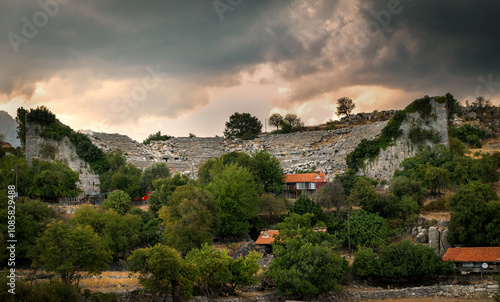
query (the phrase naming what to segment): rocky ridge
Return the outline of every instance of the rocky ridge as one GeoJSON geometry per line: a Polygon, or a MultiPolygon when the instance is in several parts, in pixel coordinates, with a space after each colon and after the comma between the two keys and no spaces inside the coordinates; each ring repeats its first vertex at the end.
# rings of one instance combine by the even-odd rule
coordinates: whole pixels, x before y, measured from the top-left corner
{"type": "Polygon", "coordinates": [[[249,141],[237,140],[230,140],[218,137],[210,138],[187,137],[173,138],[166,141],[153,141],[148,146],[134,141],[125,135],[100,133],[89,131],[82,131],[91,139],[93,143],[105,152],[121,150],[129,162],[130,162],[142,169],[155,162],[166,161],[173,173],[184,173],[196,178],[198,167],[210,158],[217,157],[230,152],[237,151],[251,154],[260,150],[266,150],[280,161],[285,173],[293,173],[298,170],[320,170],[326,173],[331,180],[336,173],[342,173],[347,170],[346,157],[359,143],[363,139],[372,140],[379,136],[388,121],[384,121],[362,126],[350,127],[327,131],[299,132],[279,135],[265,134],[254,140],[249,141]]]}

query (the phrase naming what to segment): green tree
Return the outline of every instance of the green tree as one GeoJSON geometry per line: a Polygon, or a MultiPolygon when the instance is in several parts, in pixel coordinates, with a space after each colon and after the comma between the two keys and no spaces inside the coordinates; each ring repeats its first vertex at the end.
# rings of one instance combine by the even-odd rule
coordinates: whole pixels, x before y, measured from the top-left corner
{"type": "MultiPolygon", "coordinates": [[[[18,199],[15,205],[16,210],[15,213],[15,239],[18,240],[16,247],[16,258],[21,261],[27,258],[27,253],[36,244],[36,238],[40,236],[46,228],[50,221],[56,217],[55,211],[45,203],[38,200],[32,200],[28,198],[22,198],[24,203],[20,203],[21,199],[18,199]]],[[[12,208],[9,209],[8,205],[7,191],[0,191],[0,220],[0,232],[5,240],[6,239],[10,238],[8,231],[8,216],[12,216],[12,211],[10,215],[9,212],[12,208]]]]}
{"type": "Polygon", "coordinates": [[[399,200],[405,196],[409,196],[418,202],[421,207],[423,205],[423,201],[426,191],[422,184],[422,182],[413,180],[408,178],[404,176],[400,176],[393,179],[389,189],[391,193],[395,195],[399,200]]]}
{"type": "Polygon", "coordinates": [[[260,254],[252,251],[247,257],[235,259],[229,256],[226,249],[222,250],[205,243],[201,249],[194,249],[187,254],[185,259],[187,263],[191,264],[196,270],[195,285],[204,296],[208,296],[214,298],[222,294],[225,290],[227,284],[231,286],[231,293],[237,285],[251,285],[258,282],[257,274],[260,268],[257,262],[261,258],[260,254]]]}
{"type": "Polygon", "coordinates": [[[187,185],[190,181],[189,176],[177,173],[171,177],[159,179],[153,181],[154,193],[149,196],[148,202],[149,206],[149,210],[156,218],[158,212],[162,206],[168,206],[173,192],[174,192],[177,187],[187,185]]]}
{"type": "Polygon", "coordinates": [[[165,162],[160,162],[149,166],[145,168],[139,180],[139,185],[141,194],[145,194],[147,192],[152,191],[154,187],[153,184],[154,181],[163,178],[167,178],[171,176],[170,170],[168,166],[165,162]]]}
{"type": "Polygon", "coordinates": [[[289,125],[291,129],[294,129],[303,125],[302,121],[301,120],[297,115],[298,114],[286,114],[284,118],[284,124],[285,124],[289,125]]]}
{"type": "Polygon", "coordinates": [[[102,238],[102,242],[105,248],[110,251],[112,256],[116,260],[125,255],[131,249],[139,245],[140,243],[141,218],[136,215],[127,214],[121,215],[111,209],[103,212],[89,206],[85,206],[80,208],[75,212],[75,216],[71,220],[71,224],[75,225],[90,226],[102,238]]]}
{"type": "Polygon", "coordinates": [[[369,213],[362,209],[352,212],[349,221],[344,221],[343,226],[340,232],[340,236],[345,244],[348,240],[348,228],[349,226],[351,244],[366,247],[378,247],[388,242],[388,238],[392,233],[385,219],[384,219],[375,213],[369,213]]]}
{"type": "Polygon", "coordinates": [[[310,243],[319,244],[333,248],[337,248],[339,245],[339,241],[336,236],[327,232],[318,231],[313,228],[313,226],[318,226],[313,223],[314,214],[308,213],[301,215],[294,213],[290,213],[290,215],[284,219],[284,221],[279,223],[274,227],[280,231],[279,234],[275,239],[273,244],[278,245],[286,244],[286,238],[292,238],[299,237],[310,243]]]}
{"type": "Polygon", "coordinates": [[[145,288],[149,292],[154,296],[158,295],[161,297],[172,294],[174,301],[181,301],[181,297],[188,301],[192,296],[192,272],[193,268],[185,264],[176,250],[170,247],[158,244],[153,247],[137,249],[132,252],[131,256],[127,259],[129,269],[133,272],[140,272],[140,282],[145,288]]]}
{"type": "Polygon", "coordinates": [[[426,185],[431,191],[432,195],[440,191],[440,189],[448,188],[450,184],[450,175],[449,171],[443,168],[432,166],[429,162],[425,166],[421,165],[420,168],[422,172],[421,173],[423,176],[423,180],[426,185]]]}
{"type": "Polygon", "coordinates": [[[319,221],[326,222],[328,218],[324,212],[321,206],[310,198],[304,197],[301,195],[292,205],[290,208],[290,213],[295,213],[301,215],[308,213],[314,214],[312,221],[313,225],[319,221]]]}
{"type": "Polygon", "coordinates": [[[247,169],[234,165],[229,165],[224,168],[221,173],[214,176],[212,181],[207,186],[207,190],[211,193],[221,210],[220,222],[221,222],[220,232],[222,236],[231,235],[245,234],[249,232],[251,226],[251,222],[255,217],[257,213],[258,197],[258,186],[255,182],[254,177],[247,169]]]}
{"type": "Polygon", "coordinates": [[[129,211],[130,215],[135,215],[141,218],[140,241],[140,246],[143,247],[149,246],[153,246],[160,242],[162,235],[162,231],[160,228],[160,220],[154,217],[154,215],[148,211],[144,211],[139,208],[134,208],[129,211]]]}
{"type": "Polygon", "coordinates": [[[449,227],[448,241],[453,245],[474,246],[496,246],[500,245],[500,219],[498,213],[500,213],[500,203],[495,192],[489,185],[474,181],[458,189],[452,197],[451,202],[452,212],[449,227]]]}
{"type": "Polygon", "coordinates": [[[65,164],[58,160],[51,163],[34,159],[29,173],[33,176],[32,184],[28,190],[28,194],[44,200],[50,200],[54,201],[62,197],[76,197],[82,191],[76,184],[79,180],[79,173],[73,171],[65,164]]]}
{"type": "Polygon", "coordinates": [[[351,190],[356,184],[359,178],[355,176],[356,172],[354,169],[348,169],[345,173],[341,174],[337,174],[334,179],[337,180],[341,182],[343,188],[346,195],[346,196],[350,196],[351,190]]]}
{"type": "Polygon", "coordinates": [[[294,237],[281,237],[280,244],[277,243],[273,244],[273,250],[275,257],[273,261],[270,265],[266,275],[272,278],[279,294],[292,295],[302,297],[310,295],[315,295],[332,290],[340,291],[339,282],[343,279],[349,268],[348,262],[335,251],[330,246],[315,242],[313,243],[309,241],[301,234],[294,237]]]}
{"type": "Polygon", "coordinates": [[[264,188],[265,192],[276,194],[278,194],[282,192],[284,188],[284,174],[283,169],[279,161],[275,156],[271,156],[266,150],[262,150],[253,154],[252,157],[256,162],[255,173],[257,177],[257,181],[261,182],[264,188]]]}
{"type": "Polygon", "coordinates": [[[100,175],[101,184],[100,186],[101,192],[110,192],[114,190],[120,190],[126,192],[129,196],[134,197],[142,196],[139,191],[140,191],[138,183],[142,171],[131,164],[127,164],[126,160],[121,151],[117,151],[106,154],[106,158],[109,168],[107,171],[100,175]]]}
{"type": "Polygon", "coordinates": [[[351,204],[356,204],[361,206],[365,211],[372,212],[376,212],[379,208],[379,197],[374,187],[371,183],[364,179],[360,179],[355,185],[352,189],[349,198],[351,204]]]}
{"type": "Polygon", "coordinates": [[[325,186],[321,187],[316,195],[316,201],[324,207],[328,208],[335,207],[338,214],[343,206],[344,210],[345,210],[351,206],[350,205],[345,194],[343,186],[339,180],[335,180],[335,181],[327,183],[325,186]]]}
{"type": "Polygon", "coordinates": [[[104,210],[111,209],[115,210],[117,212],[122,215],[126,214],[131,208],[131,204],[132,200],[128,194],[120,190],[117,190],[109,194],[105,201],[103,202],[102,206],[104,210]]]}
{"type": "Polygon", "coordinates": [[[223,170],[224,164],[220,158],[210,158],[200,165],[199,169],[198,170],[198,182],[202,185],[206,186],[208,183],[212,181],[212,175],[219,173],[223,170]]]}
{"type": "Polygon", "coordinates": [[[337,110],[336,115],[340,117],[340,116],[344,115],[349,116],[354,108],[355,108],[355,104],[354,104],[353,100],[347,97],[342,97],[338,99],[337,100],[337,110]]]}
{"type": "Polygon", "coordinates": [[[252,139],[256,137],[261,133],[262,129],[262,125],[260,121],[255,117],[247,113],[239,113],[237,112],[230,116],[229,121],[225,123],[224,137],[231,139],[237,138],[246,139],[252,139]]]}
{"type": "Polygon", "coordinates": [[[276,128],[277,131],[283,124],[284,120],[281,114],[277,113],[273,113],[269,118],[269,125],[277,127],[276,128]]]}
{"type": "Polygon", "coordinates": [[[379,253],[379,271],[378,276],[387,280],[399,280],[404,279],[412,281],[421,280],[434,276],[453,273],[451,263],[443,262],[440,256],[436,254],[435,250],[431,247],[420,244],[413,244],[409,239],[382,247],[379,253]]]}
{"type": "Polygon", "coordinates": [[[54,272],[60,274],[62,281],[67,284],[78,283],[82,271],[96,275],[101,273],[101,269],[106,268],[111,260],[110,254],[104,247],[99,236],[95,233],[90,226],[70,226],[64,222],[60,221],[49,226],[45,231],[42,236],[37,239],[36,246],[31,255],[33,262],[32,266],[36,267],[40,266],[48,272],[54,272]]]}
{"type": "Polygon", "coordinates": [[[168,140],[174,137],[167,135],[163,135],[162,136],[161,131],[156,132],[158,133],[150,134],[143,142],[144,145],[149,145],[151,141],[164,141],[168,140]]]}
{"type": "Polygon", "coordinates": [[[272,194],[268,193],[265,193],[260,196],[260,201],[258,204],[259,214],[265,216],[268,223],[274,222],[278,220],[280,216],[288,210],[286,202],[283,198],[276,197],[272,194]]]}
{"type": "Polygon", "coordinates": [[[219,224],[220,210],[210,194],[207,191],[192,184],[178,187],[173,193],[169,206],[163,206],[159,212],[159,217],[162,221],[162,224],[165,228],[165,239],[167,244],[175,248],[180,251],[185,255],[193,248],[201,248],[203,244],[212,242],[213,236],[218,233],[219,224]]]}
{"type": "Polygon", "coordinates": [[[353,261],[353,271],[356,276],[363,278],[374,276],[378,274],[380,264],[377,258],[377,254],[370,248],[359,247],[357,252],[355,253],[355,257],[353,261]]]}

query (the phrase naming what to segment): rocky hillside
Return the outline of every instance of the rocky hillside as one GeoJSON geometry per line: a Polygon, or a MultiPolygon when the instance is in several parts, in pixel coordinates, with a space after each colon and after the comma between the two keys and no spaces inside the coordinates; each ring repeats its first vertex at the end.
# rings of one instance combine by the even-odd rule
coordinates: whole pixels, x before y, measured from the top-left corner
{"type": "MultiPolygon", "coordinates": [[[[141,168],[155,162],[166,161],[173,173],[177,172],[196,177],[199,166],[209,158],[218,157],[229,152],[238,151],[250,154],[263,149],[277,157],[286,173],[293,173],[299,170],[320,170],[326,173],[328,179],[332,179],[336,174],[345,172],[348,168],[346,160],[347,155],[355,149],[363,139],[370,141],[377,139],[388,124],[388,120],[326,131],[318,131],[300,132],[285,134],[265,134],[254,140],[248,141],[223,139],[219,137],[211,138],[186,137],[172,138],[166,141],[153,141],[148,146],[137,142],[124,135],[100,133],[85,131],[94,144],[106,152],[121,150],[126,157],[128,161],[141,168]]],[[[404,158],[414,155],[423,142],[414,143],[409,140],[410,132],[416,130],[435,134],[434,140],[424,140],[423,144],[448,143],[447,112],[445,103],[440,103],[430,99],[424,99],[430,112],[426,112],[425,116],[419,111],[406,114],[404,122],[400,126],[401,133],[387,149],[381,150],[377,158],[367,162],[360,173],[376,179],[390,180],[392,175],[404,158]]]]}
{"type": "Polygon", "coordinates": [[[0,134],[4,134],[5,136],[5,141],[12,145],[14,147],[20,146],[20,142],[17,138],[17,131],[16,133],[17,124],[16,120],[7,113],[6,111],[0,110],[0,134]]]}

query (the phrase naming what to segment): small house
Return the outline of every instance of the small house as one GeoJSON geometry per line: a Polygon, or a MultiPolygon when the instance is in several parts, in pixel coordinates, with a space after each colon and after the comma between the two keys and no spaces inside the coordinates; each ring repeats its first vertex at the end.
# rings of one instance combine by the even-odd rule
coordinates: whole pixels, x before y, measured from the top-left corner
{"type": "Polygon", "coordinates": [[[460,248],[449,248],[443,257],[443,261],[449,261],[453,262],[455,270],[463,274],[467,274],[472,272],[477,273],[496,273],[500,272],[500,247],[464,247],[460,248]]]}
{"type": "Polygon", "coordinates": [[[274,236],[275,238],[279,234],[279,230],[264,230],[263,232],[262,230],[258,238],[255,242],[256,245],[259,245],[264,246],[266,254],[267,253],[271,253],[272,251],[272,244],[274,241],[274,236]]]}
{"type": "Polygon", "coordinates": [[[320,173],[320,171],[316,171],[316,173],[294,174],[289,174],[285,175],[284,197],[290,199],[297,199],[301,194],[306,197],[309,197],[316,192],[323,186],[327,184],[326,176],[325,173],[320,173]]]}

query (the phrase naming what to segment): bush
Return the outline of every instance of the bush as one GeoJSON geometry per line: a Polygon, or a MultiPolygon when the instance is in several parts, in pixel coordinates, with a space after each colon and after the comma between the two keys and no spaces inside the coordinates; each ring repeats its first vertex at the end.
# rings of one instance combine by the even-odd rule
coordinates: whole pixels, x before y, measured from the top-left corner
{"type": "Polygon", "coordinates": [[[102,206],[104,210],[111,209],[113,209],[117,212],[122,215],[126,214],[130,209],[131,207],[131,200],[130,196],[126,193],[120,190],[116,190],[108,195],[107,199],[103,202],[102,206]]]}
{"type": "Polygon", "coordinates": [[[459,128],[453,127],[450,128],[450,136],[458,138],[462,142],[467,144],[471,147],[476,148],[481,148],[482,144],[481,140],[485,138],[485,131],[478,128],[476,128],[469,124],[465,124],[459,128]]]}
{"type": "Polygon", "coordinates": [[[361,209],[353,212],[350,216],[349,221],[344,221],[339,235],[345,244],[348,240],[348,228],[349,226],[351,244],[366,247],[375,247],[380,246],[388,242],[388,238],[392,233],[385,219],[374,213],[370,213],[361,209]]]}
{"type": "Polygon", "coordinates": [[[380,268],[377,276],[384,279],[394,281],[402,281],[402,279],[413,281],[422,280],[434,276],[446,274],[451,274],[453,271],[451,264],[443,261],[433,248],[419,244],[413,244],[409,239],[382,247],[379,253],[379,262],[380,268]]]}
{"type": "Polygon", "coordinates": [[[315,225],[319,221],[327,222],[327,216],[323,211],[320,205],[314,201],[308,198],[301,195],[294,203],[290,208],[290,213],[295,213],[301,215],[308,213],[314,214],[314,218],[312,220],[312,224],[315,225]]]}
{"type": "Polygon", "coordinates": [[[339,284],[343,279],[349,268],[348,262],[329,246],[325,246],[320,243],[311,243],[300,235],[299,236],[284,238],[284,245],[273,245],[273,249],[275,256],[266,274],[273,279],[278,293],[286,295],[293,295],[301,298],[305,296],[315,295],[332,290],[340,291],[339,284]]]}
{"type": "Polygon", "coordinates": [[[422,129],[421,127],[417,126],[412,126],[410,129],[409,134],[409,138],[412,143],[418,145],[423,143],[428,140],[436,144],[440,142],[441,140],[440,134],[434,129],[422,129]]]}
{"type": "Polygon", "coordinates": [[[353,271],[356,276],[364,278],[364,277],[368,277],[377,275],[379,268],[380,263],[377,258],[377,255],[372,249],[368,248],[359,247],[357,252],[355,253],[355,257],[353,263],[353,271]]]}
{"type": "Polygon", "coordinates": [[[422,206],[423,200],[426,193],[427,193],[421,182],[410,179],[404,176],[400,176],[395,178],[394,178],[391,184],[390,188],[390,192],[396,196],[399,199],[403,198],[403,196],[410,196],[419,203],[419,206],[422,206]]]}
{"type": "Polygon", "coordinates": [[[150,134],[143,142],[143,144],[146,145],[150,144],[151,141],[165,141],[170,139],[174,137],[173,136],[165,135],[161,135],[161,131],[156,132],[158,133],[150,134]]]}

